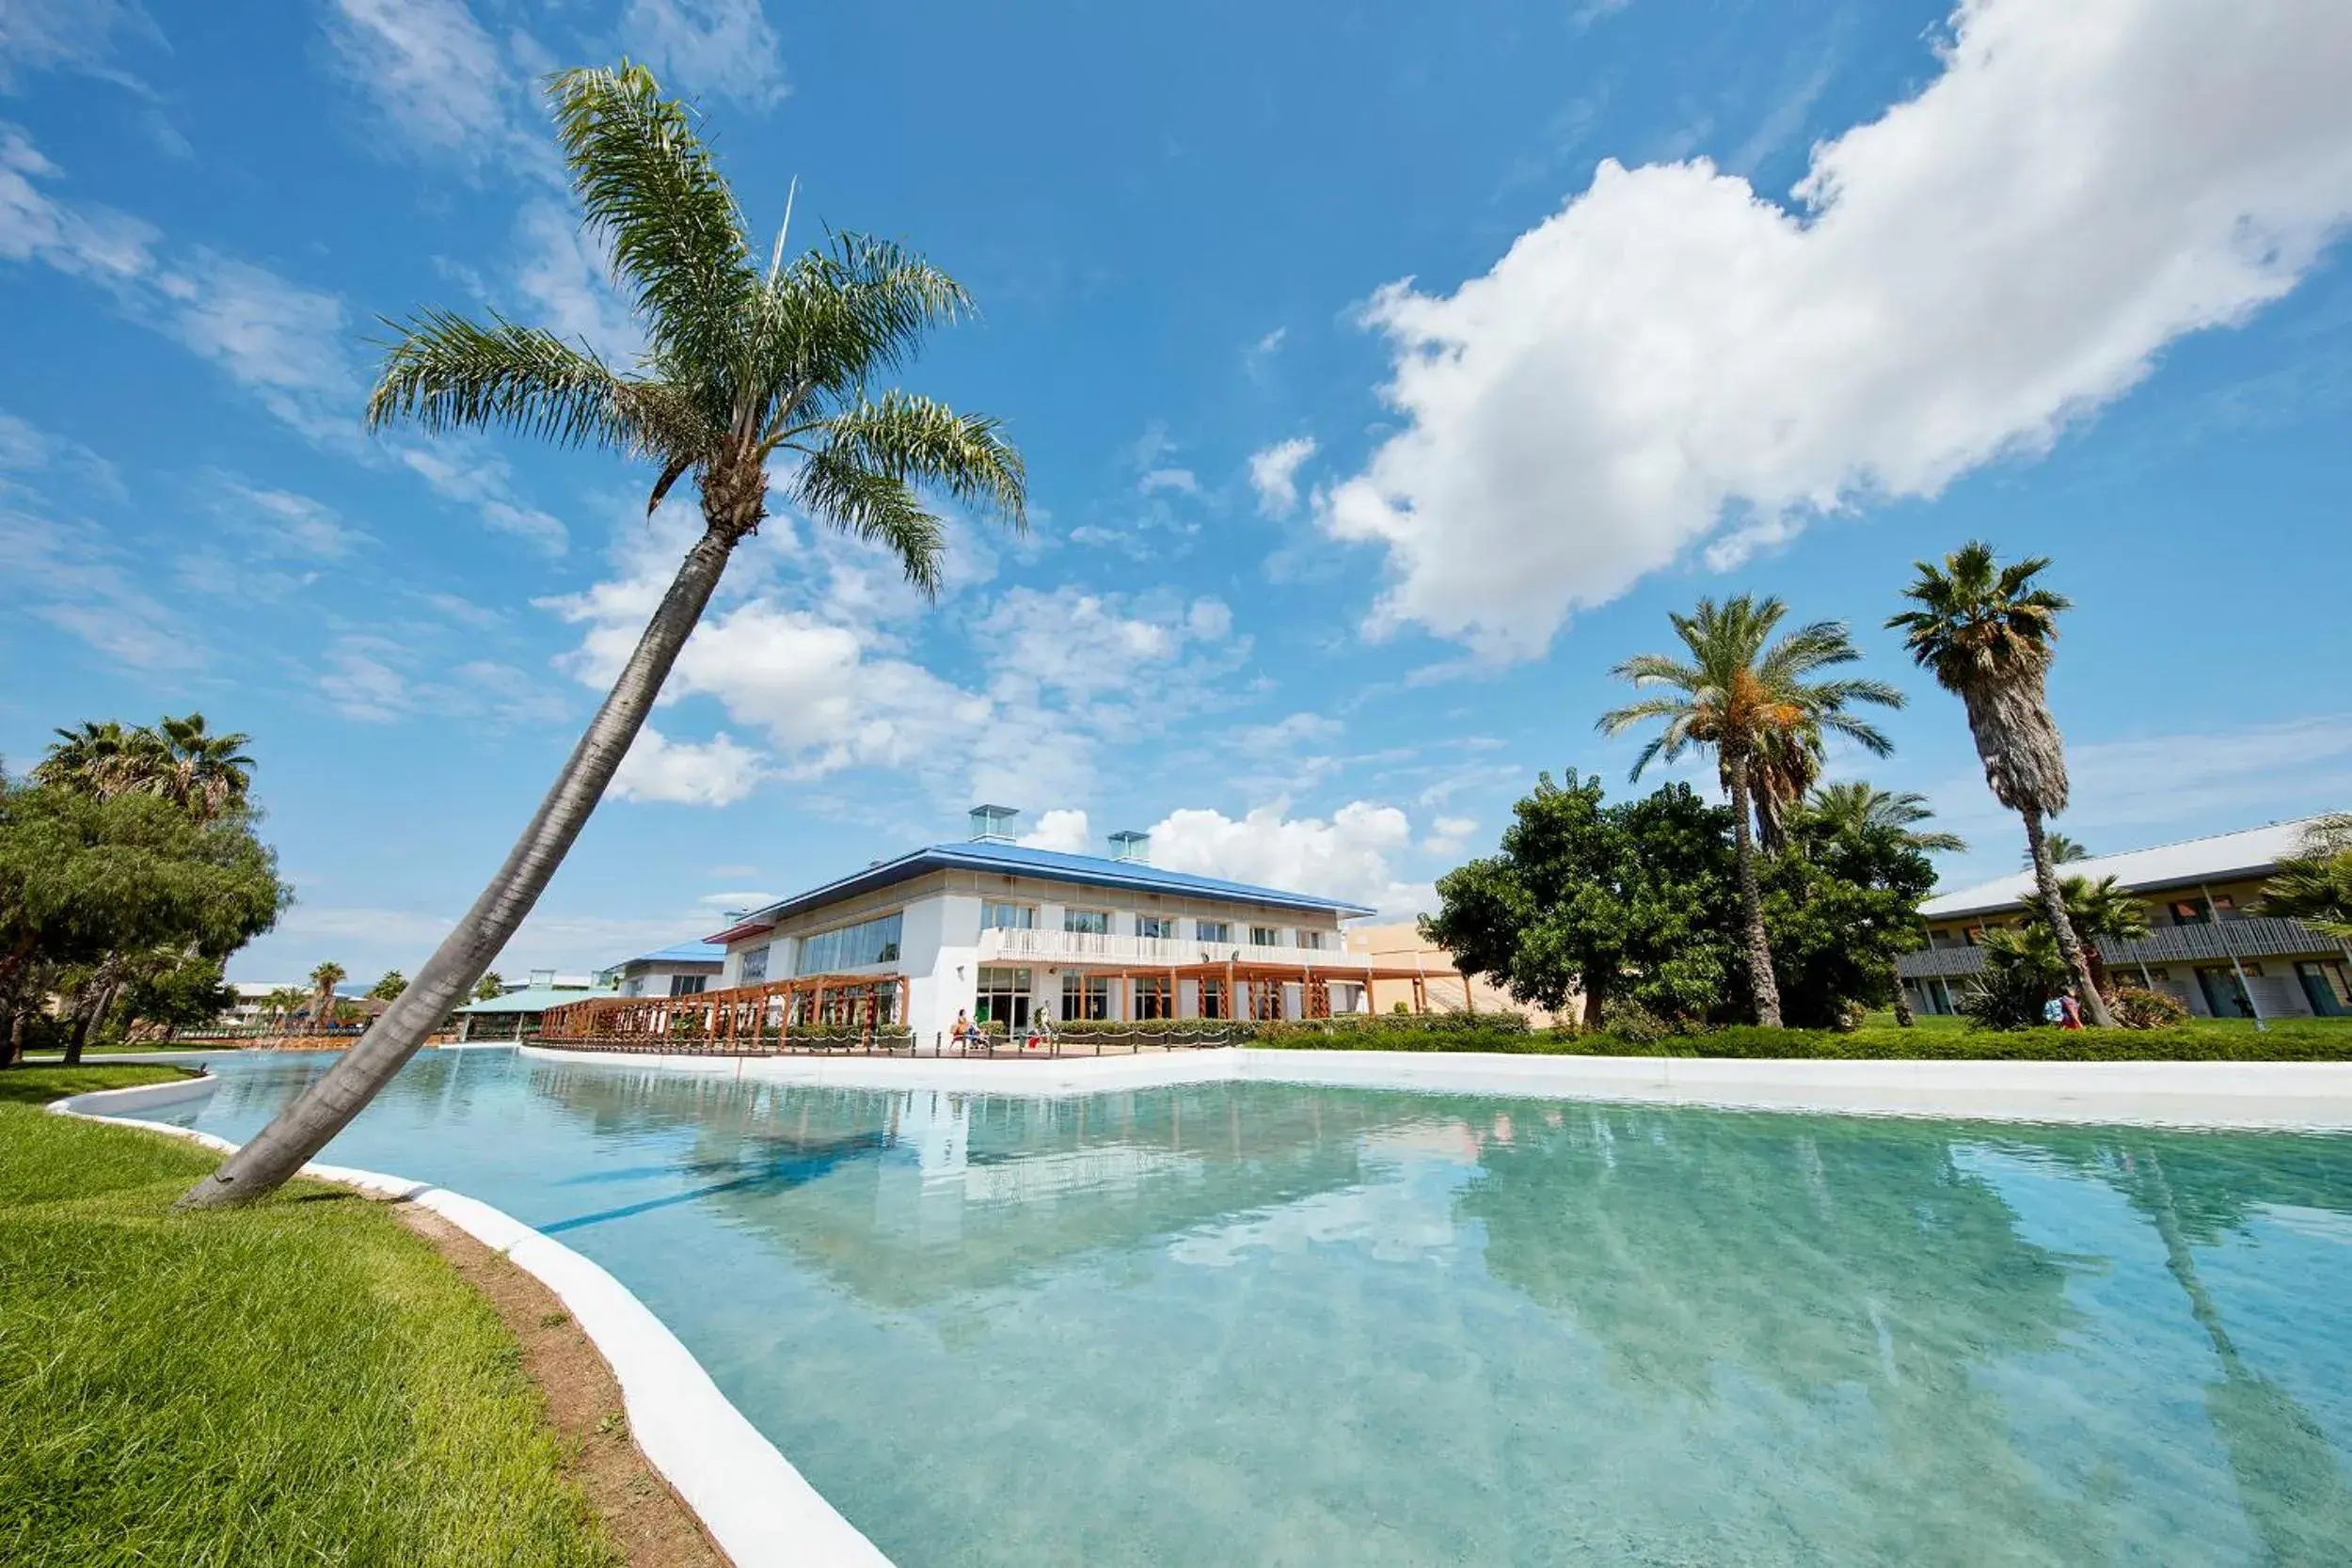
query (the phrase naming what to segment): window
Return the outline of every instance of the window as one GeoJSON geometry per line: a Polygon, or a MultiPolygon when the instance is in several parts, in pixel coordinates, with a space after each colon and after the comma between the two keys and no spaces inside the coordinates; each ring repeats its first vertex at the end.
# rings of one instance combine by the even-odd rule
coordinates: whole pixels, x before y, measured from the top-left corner
{"type": "Polygon", "coordinates": [[[1273,946],[1279,945],[1279,932],[1278,928],[1254,925],[1250,929],[1250,944],[1262,946],[1273,946]]]}
{"type": "Polygon", "coordinates": [[[1195,921],[1196,939],[1203,942],[1229,943],[1232,941],[1231,922],[1203,919],[1195,921]]]}
{"type": "Polygon", "coordinates": [[[1025,1028],[1029,1022],[1031,970],[983,966],[978,972],[978,987],[974,1020],[979,1023],[997,1022],[1016,1030],[1025,1028]]]}
{"type": "Polygon", "coordinates": [[[629,997],[638,997],[644,995],[644,983],[642,977],[630,977],[625,981],[622,990],[622,995],[629,997]]]}
{"type": "Polygon", "coordinates": [[[1204,979],[1200,984],[1200,1017],[1208,1020],[1223,1020],[1231,1017],[1226,995],[1225,982],[1220,979],[1204,979]]]}
{"type": "Polygon", "coordinates": [[[2229,895],[2215,895],[2211,900],[2210,909],[2204,897],[2176,900],[2169,904],[2169,911],[2176,926],[2210,924],[2217,910],[2222,919],[2234,918],[2233,899],[2229,895]]]}
{"type": "Polygon", "coordinates": [[[673,997],[701,994],[706,990],[707,976],[696,974],[675,974],[670,977],[669,993],[673,997]]]}
{"type": "Polygon", "coordinates": [[[894,962],[899,958],[902,920],[902,913],[895,911],[882,917],[805,937],[801,942],[797,974],[803,975],[826,974],[867,965],[894,962]]]}
{"type": "Polygon", "coordinates": [[[983,904],[981,925],[983,929],[1015,929],[1025,930],[1034,928],[1036,912],[1033,906],[987,900],[983,904]]]}
{"type": "Polygon", "coordinates": [[[1152,915],[1138,915],[1136,919],[1137,936],[1155,939],[1174,939],[1177,935],[1177,921],[1171,917],[1152,915]]]}
{"type": "Polygon", "coordinates": [[[1109,1017],[1109,982],[1107,976],[1069,974],[1064,975],[1061,1017],[1064,1021],[1104,1020],[1109,1017]]]}
{"type": "Polygon", "coordinates": [[[1297,944],[1300,948],[1310,950],[1323,950],[1325,946],[1325,932],[1302,929],[1297,934],[1297,944]]]}
{"type": "Polygon", "coordinates": [[[759,947],[748,950],[742,956],[739,984],[747,986],[764,983],[767,978],[771,949],[770,945],[764,944],[759,947]]]}
{"type": "Polygon", "coordinates": [[[1063,919],[1063,930],[1068,933],[1107,935],[1109,928],[1108,911],[1097,910],[1065,909],[1063,919]]]}
{"type": "Polygon", "coordinates": [[[1133,1017],[1141,1020],[1167,1020],[1175,1018],[1173,981],[1166,976],[1139,976],[1132,981],[1134,1006],[1133,1017]]]}

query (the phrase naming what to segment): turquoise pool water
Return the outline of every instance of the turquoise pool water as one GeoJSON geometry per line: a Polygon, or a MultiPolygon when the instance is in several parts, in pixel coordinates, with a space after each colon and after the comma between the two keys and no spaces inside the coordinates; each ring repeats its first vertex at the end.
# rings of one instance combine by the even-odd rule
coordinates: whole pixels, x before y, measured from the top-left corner
{"type": "MultiPolygon", "coordinates": [[[[2341,1564],[2352,1561],[2352,1140],[2048,1129],[1234,1085],[1045,1101],[804,1089],[475,1052],[424,1054],[326,1157],[446,1183],[557,1234],[634,1288],[824,1495],[902,1566],[1073,1564],[2341,1564]]],[[[233,1137],[249,1135],[321,1062],[242,1056],[220,1062],[221,1090],[175,1118],[233,1137]]]]}

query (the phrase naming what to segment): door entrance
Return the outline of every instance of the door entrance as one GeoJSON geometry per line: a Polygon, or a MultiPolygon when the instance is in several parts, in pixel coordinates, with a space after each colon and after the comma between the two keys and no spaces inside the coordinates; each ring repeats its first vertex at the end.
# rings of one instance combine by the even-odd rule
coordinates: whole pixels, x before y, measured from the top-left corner
{"type": "Polygon", "coordinates": [[[1031,970],[1025,969],[984,967],[978,971],[978,988],[974,1017],[977,1023],[998,1023],[1016,1033],[1026,1029],[1030,1021],[1031,970]]]}
{"type": "Polygon", "coordinates": [[[2254,1014],[2247,990],[2232,968],[2224,966],[2206,966],[2197,969],[2198,978],[2211,1015],[2217,1018],[2252,1018],[2254,1014]]]}
{"type": "Polygon", "coordinates": [[[2302,960],[2296,964],[2297,977],[2315,1016],[2335,1017],[2352,1015],[2352,983],[2348,983],[2344,964],[2332,960],[2302,960]]]}

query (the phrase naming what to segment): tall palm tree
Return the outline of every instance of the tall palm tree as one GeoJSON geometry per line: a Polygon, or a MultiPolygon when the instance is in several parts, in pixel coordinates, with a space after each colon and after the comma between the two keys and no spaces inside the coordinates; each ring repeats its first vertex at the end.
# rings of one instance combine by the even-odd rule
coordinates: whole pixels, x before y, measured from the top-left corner
{"type": "Polygon", "coordinates": [[[333,1020],[335,1002],[335,988],[347,977],[347,973],[342,965],[328,959],[315,967],[310,976],[311,990],[309,1000],[311,1032],[323,1034],[333,1020]]]}
{"type": "Polygon", "coordinates": [[[273,1024],[280,1033],[284,1032],[286,1021],[304,1006],[308,999],[301,990],[291,987],[279,987],[272,990],[262,1001],[262,1007],[273,1024]]]}
{"type": "Polygon", "coordinates": [[[1963,702],[1989,787],[1999,801],[2023,818],[2041,904],[2093,1024],[2112,1027],[2112,1019],[2067,912],[2043,820],[2064,812],[2070,790],[2061,739],[2046,700],[2046,674],[2054,656],[2058,616],[2071,601],[2033,580],[2051,563],[2046,558],[2030,558],[2001,566],[1989,545],[1974,540],[1938,564],[1914,562],[1918,577],[1903,594],[1919,608],[1889,617],[1888,627],[1902,630],[1914,659],[1963,702]]]}
{"type": "MultiPolygon", "coordinates": [[[[1965,851],[1965,841],[1950,832],[1918,830],[1933,814],[1923,796],[1914,792],[1891,793],[1856,781],[1833,783],[1815,789],[1805,802],[1804,810],[1811,821],[1833,835],[1860,842],[1883,841],[1921,854],[1965,851]]],[[[1893,1007],[1899,1027],[1913,1027],[1915,1020],[1901,981],[1898,958],[1893,975],[1893,1007]]]]}
{"type": "Polygon", "coordinates": [[[201,713],[192,713],[181,720],[165,715],[153,734],[158,737],[148,776],[136,786],[170,799],[201,820],[211,820],[244,803],[249,792],[253,759],[241,751],[251,736],[240,732],[213,734],[201,713]]]}
{"type": "Polygon", "coordinates": [[[76,729],[60,729],[42,761],[31,769],[32,779],[41,784],[106,798],[134,787],[151,771],[158,738],[146,728],[128,729],[118,721],[86,721],[76,729]]]}
{"type": "Polygon", "coordinates": [[[1764,924],[1754,832],[1753,776],[1757,758],[1831,733],[1844,735],[1880,756],[1892,750],[1885,736],[1846,710],[1854,704],[1902,706],[1902,694],[1880,681],[1853,678],[1821,681],[1810,676],[1860,659],[1843,622],[1817,622],[1773,639],[1788,609],[1781,600],[1740,595],[1720,606],[1703,597],[1692,614],[1669,616],[1688,657],[1644,654],[1620,664],[1613,673],[1640,689],[1663,688],[1672,691],[1611,711],[1597,724],[1611,736],[1650,720],[1663,720],[1665,728],[1645,747],[1631,771],[1634,780],[1658,757],[1673,762],[1690,746],[1713,748],[1732,807],[1750,971],[1758,1022],[1770,1028],[1782,1024],[1779,993],[1764,924]]]}
{"type": "Polygon", "coordinates": [[[628,66],[561,72],[548,87],[561,146],[588,226],[609,247],[617,279],[631,294],[647,347],[633,371],[618,371],[585,347],[496,316],[483,322],[429,309],[399,325],[367,412],[371,427],[411,421],[429,433],[493,426],[641,458],[654,470],[649,514],[683,477],[695,479],[704,526],[613,688],[503,864],[464,918],[346,1057],[182,1201],[204,1206],[247,1201],[280,1184],[358,1113],[461,1001],[529,912],[609,784],[736,548],[766,518],[771,484],[811,519],[887,549],[919,591],[937,592],[945,530],[920,498],[927,485],[1024,526],[1024,466],[996,421],[895,389],[869,396],[871,383],[906,364],[929,331],[967,312],[970,298],[951,277],[897,245],[845,233],[787,262],[783,230],[761,266],[733,194],[681,104],[665,99],[648,71],[628,66]]]}

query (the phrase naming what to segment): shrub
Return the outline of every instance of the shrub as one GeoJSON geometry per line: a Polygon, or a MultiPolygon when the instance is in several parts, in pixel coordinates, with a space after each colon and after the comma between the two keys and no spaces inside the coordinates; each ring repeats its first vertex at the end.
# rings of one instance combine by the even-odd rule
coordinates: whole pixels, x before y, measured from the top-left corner
{"type": "Polygon", "coordinates": [[[2185,1004],[2168,993],[2134,987],[2121,987],[2110,994],[2110,1006],[2118,1022],[2127,1028],[2141,1030],[2169,1028],[2185,1022],[2190,1015],[2185,1004]]]}
{"type": "Polygon", "coordinates": [[[2067,972],[2046,925],[2036,923],[2022,929],[1988,931],[1983,945],[1985,967],[1957,1006],[1975,1027],[1995,1030],[2040,1028],[2045,1022],[2043,1008],[2067,985],[2067,972]]]}
{"type": "Polygon", "coordinates": [[[1637,1045],[1654,1044],[1674,1031],[1668,1023],[1639,1003],[1628,998],[1610,998],[1603,1003],[1600,1021],[1602,1032],[1629,1044],[1637,1045]]]}

